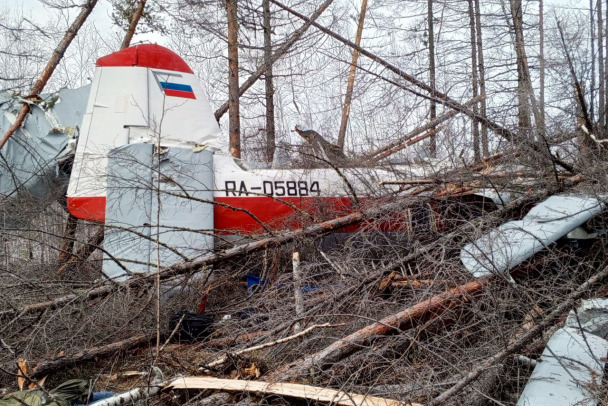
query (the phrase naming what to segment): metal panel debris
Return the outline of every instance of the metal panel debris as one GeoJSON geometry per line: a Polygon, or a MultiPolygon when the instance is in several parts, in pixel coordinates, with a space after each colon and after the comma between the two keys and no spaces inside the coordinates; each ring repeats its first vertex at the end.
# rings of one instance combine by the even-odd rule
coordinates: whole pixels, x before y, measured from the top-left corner
{"type": "Polygon", "coordinates": [[[67,184],[70,166],[62,166],[59,162],[71,153],[69,145],[75,141],[89,94],[90,85],[75,90],[63,89],[52,95],[42,95],[42,101],[36,103],[5,92],[0,95],[0,130],[4,133],[13,123],[23,103],[31,103],[31,110],[25,123],[8,141],[2,151],[2,159],[0,159],[0,194],[4,197],[3,204],[6,214],[2,221],[7,225],[21,219],[11,215],[11,208],[18,209],[20,199],[32,199],[42,205],[51,203],[53,198],[60,198],[67,184]]]}
{"type": "Polygon", "coordinates": [[[558,330],[551,338],[547,344],[539,363],[535,368],[529,381],[524,389],[518,402],[518,406],[535,406],[548,405],[555,406],[586,405],[597,405],[598,401],[592,394],[591,389],[592,385],[601,385],[605,362],[601,360],[608,352],[608,341],[592,334],[586,333],[577,328],[565,327],[558,330]]]}
{"type": "Polygon", "coordinates": [[[465,245],[460,254],[461,260],[465,267],[477,278],[504,272],[516,266],[564,236],[601,212],[605,206],[602,202],[595,198],[584,196],[552,196],[534,207],[522,220],[508,222],[478,239],[465,245]]]}

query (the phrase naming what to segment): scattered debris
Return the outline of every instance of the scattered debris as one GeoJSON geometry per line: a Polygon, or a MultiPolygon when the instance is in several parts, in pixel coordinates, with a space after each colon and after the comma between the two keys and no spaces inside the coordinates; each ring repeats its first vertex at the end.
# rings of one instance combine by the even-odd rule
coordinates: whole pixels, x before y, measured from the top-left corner
{"type": "Polygon", "coordinates": [[[530,210],[523,220],[511,221],[499,227],[495,230],[477,240],[466,245],[461,252],[461,259],[466,268],[477,278],[506,272],[575,229],[603,211],[605,206],[599,199],[586,196],[574,196],[558,195],[550,197],[530,210]]]}
{"type": "Polygon", "coordinates": [[[563,327],[553,334],[547,343],[542,355],[522,393],[517,406],[538,406],[550,404],[557,406],[565,406],[582,404],[589,405],[597,405],[600,401],[592,391],[601,385],[608,352],[608,342],[605,338],[608,332],[608,299],[583,300],[579,307],[571,311],[563,327]]]}

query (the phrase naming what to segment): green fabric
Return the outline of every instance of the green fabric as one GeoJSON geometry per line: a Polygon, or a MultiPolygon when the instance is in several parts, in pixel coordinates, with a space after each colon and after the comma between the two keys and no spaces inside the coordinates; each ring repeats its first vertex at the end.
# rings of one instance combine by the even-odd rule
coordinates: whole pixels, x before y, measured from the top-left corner
{"type": "Polygon", "coordinates": [[[0,399],[0,406],[26,406],[24,405],[33,406],[69,406],[69,402],[63,402],[59,401],[55,402],[50,399],[47,394],[39,390],[29,390],[25,391],[20,391],[9,394],[0,399]]]}
{"type": "Polygon", "coordinates": [[[89,392],[89,383],[85,380],[74,379],[65,382],[49,392],[53,397],[41,390],[30,390],[14,392],[5,396],[0,399],[0,406],[69,406],[73,403],[86,403],[89,392]]]}
{"type": "Polygon", "coordinates": [[[89,383],[87,380],[77,379],[73,379],[65,382],[61,384],[51,391],[50,391],[56,398],[64,400],[68,402],[68,405],[72,403],[86,403],[89,393],[89,383]]]}

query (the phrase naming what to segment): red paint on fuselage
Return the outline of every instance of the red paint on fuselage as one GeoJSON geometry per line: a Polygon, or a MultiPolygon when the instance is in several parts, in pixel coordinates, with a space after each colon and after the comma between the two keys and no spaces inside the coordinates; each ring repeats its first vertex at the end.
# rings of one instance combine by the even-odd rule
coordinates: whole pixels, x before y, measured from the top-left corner
{"type": "MultiPolygon", "coordinates": [[[[327,220],[346,215],[354,211],[353,200],[347,197],[288,197],[276,198],[265,196],[248,197],[215,197],[216,204],[214,208],[214,227],[219,234],[225,235],[238,233],[247,234],[265,233],[264,226],[272,230],[281,230],[301,228],[317,222],[327,220]]],[[[390,219],[385,219],[374,225],[375,229],[381,231],[401,231],[406,230],[405,219],[403,215],[397,215],[390,219]]],[[[364,208],[379,204],[381,199],[369,198],[364,198],[359,201],[364,208]]],[[[358,230],[367,223],[360,225],[354,225],[342,228],[337,232],[353,232],[358,230]]]]}
{"type": "Polygon", "coordinates": [[[67,206],[70,213],[74,216],[81,219],[104,223],[105,222],[106,200],[106,196],[80,197],[71,197],[67,196],[67,206]]]}
{"type": "MultiPolygon", "coordinates": [[[[247,197],[215,197],[214,216],[214,228],[219,235],[242,234],[248,235],[265,233],[267,228],[274,231],[302,228],[318,222],[332,219],[352,213],[355,209],[352,199],[347,197],[288,197],[251,196],[247,197]]],[[[102,196],[92,197],[67,197],[67,205],[70,213],[77,218],[101,223],[105,222],[106,197],[102,196]]],[[[410,221],[405,213],[395,213],[376,222],[367,222],[342,228],[336,232],[348,233],[371,227],[376,231],[393,232],[410,230],[411,226],[407,223],[410,221]]],[[[382,203],[383,199],[369,198],[360,198],[361,208],[368,208],[382,203]]]]}

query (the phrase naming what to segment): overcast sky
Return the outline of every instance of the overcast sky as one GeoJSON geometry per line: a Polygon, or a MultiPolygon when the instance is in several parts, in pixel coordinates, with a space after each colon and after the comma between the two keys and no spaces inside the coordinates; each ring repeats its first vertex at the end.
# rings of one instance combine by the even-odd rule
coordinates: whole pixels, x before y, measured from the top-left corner
{"type": "MultiPolygon", "coordinates": [[[[37,0],[0,0],[3,3],[10,9],[21,13],[41,25],[48,21],[48,17],[50,12],[48,7],[37,0]]],[[[107,32],[113,29],[110,21],[111,7],[107,0],[100,0],[96,8],[91,19],[101,32],[107,32]]],[[[556,6],[565,9],[577,9],[582,11],[586,11],[589,4],[587,0],[545,0],[545,8],[549,9],[556,6]]],[[[146,41],[162,43],[162,37],[154,34],[137,35],[133,42],[146,41]]],[[[58,3],[60,3],[67,0],[49,0],[58,3]]],[[[78,10],[73,8],[70,12],[73,14],[78,10]]],[[[359,0],[354,0],[357,4],[359,0]]]]}
{"type": "MultiPolygon", "coordinates": [[[[25,17],[42,26],[49,21],[49,14],[56,15],[57,11],[51,9],[37,0],[0,0],[6,7],[15,12],[24,15],[25,17]]],[[[107,0],[100,0],[94,10],[92,15],[88,20],[93,22],[99,31],[103,33],[110,33],[113,29],[110,16],[111,12],[111,6],[107,0]]],[[[145,34],[143,35],[136,35],[132,42],[146,41],[162,43],[163,37],[157,34],[145,34]]],[[[79,9],[69,9],[70,16],[69,23],[79,10],[79,9]]],[[[66,0],[50,0],[56,3],[60,3],[66,0]]]]}

